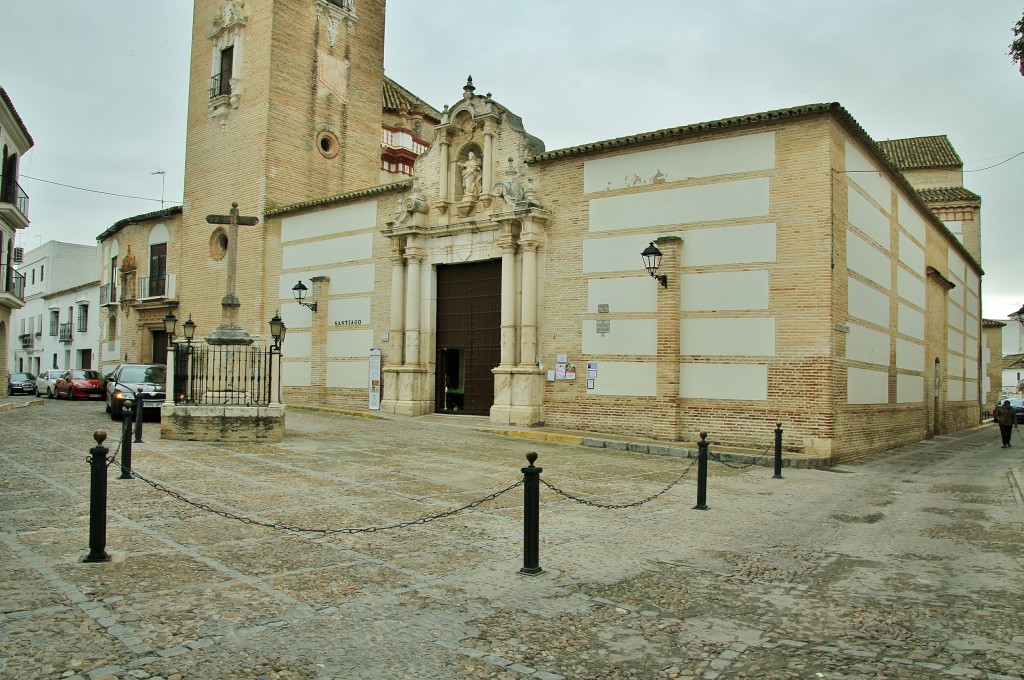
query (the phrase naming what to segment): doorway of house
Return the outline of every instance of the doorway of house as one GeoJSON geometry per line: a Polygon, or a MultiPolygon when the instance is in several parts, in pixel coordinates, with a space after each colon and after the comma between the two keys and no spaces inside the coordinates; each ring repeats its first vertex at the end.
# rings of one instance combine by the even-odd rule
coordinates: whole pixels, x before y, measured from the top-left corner
{"type": "Polygon", "coordinates": [[[457,265],[438,265],[437,270],[437,322],[435,384],[435,411],[439,413],[458,413],[470,415],[489,415],[494,398],[494,376],[490,371],[500,363],[501,260],[489,260],[457,265]]]}
{"type": "Polygon", "coordinates": [[[163,329],[151,331],[153,352],[152,353],[151,363],[162,364],[166,363],[167,359],[167,333],[163,329]]]}

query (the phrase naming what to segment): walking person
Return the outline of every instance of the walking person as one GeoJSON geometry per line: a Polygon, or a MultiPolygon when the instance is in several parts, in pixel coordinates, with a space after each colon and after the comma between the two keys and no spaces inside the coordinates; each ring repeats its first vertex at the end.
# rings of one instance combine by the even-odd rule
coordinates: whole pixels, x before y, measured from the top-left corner
{"type": "Polygon", "coordinates": [[[1016,422],[1016,414],[1009,400],[1005,400],[1002,404],[995,407],[993,414],[999,426],[1002,440],[1002,448],[1007,448],[1011,447],[1010,441],[1013,428],[1016,422]]]}

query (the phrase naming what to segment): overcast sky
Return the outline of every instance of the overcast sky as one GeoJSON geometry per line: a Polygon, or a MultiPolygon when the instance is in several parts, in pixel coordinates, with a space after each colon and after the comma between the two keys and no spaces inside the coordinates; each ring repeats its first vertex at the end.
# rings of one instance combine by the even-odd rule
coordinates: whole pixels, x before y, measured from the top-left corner
{"type": "MultiPolygon", "coordinates": [[[[877,140],[947,134],[965,163],[965,186],[982,196],[983,314],[1001,320],[1024,304],[1022,228],[1024,156],[1006,160],[1024,150],[1024,80],[1007,57],[1012,27],[1024,9],[1023,0],[981,0],[971,3],[928,0],[634,0],[521,0],[512,3],[493,0],[389,0],[385,65],[387,74],[439,109],[460,99],[467,74],[473,76],[478,93],[488,93],[523,118],[527,131],[543,139],[549,150],[635,133],[804,104],[837,101],[877,140]]],[[[188,0],[3,0],[4,36],[0,43],[0,80],[36,142],[21,166],[22,186],[30,196],[30,228],[20,234],[20,245],[30,249],[50,240],[95,244],[95,237],[119,219],[151,211],[181,201],[182,191],[192,2],[188,0]]]]}

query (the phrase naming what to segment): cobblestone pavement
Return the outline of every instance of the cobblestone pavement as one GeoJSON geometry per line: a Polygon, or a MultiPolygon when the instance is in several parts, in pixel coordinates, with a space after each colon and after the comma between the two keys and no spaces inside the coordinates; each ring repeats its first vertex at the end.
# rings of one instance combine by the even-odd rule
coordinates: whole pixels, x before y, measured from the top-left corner
{"type": "Polygon", "coordinates": [[[87,565],[89,514],[87,453],[94,429],[117,430],[96,403],[46,401],[0,414],[0,678],[538,678],[1021,678],[1024,671],[1024,503],[1020,494],[1022,437],[1014,449],[1001,449],[993,425],[907,447],[864,464],[825,471],[787,468],[777,481],[770,468],[710,466],[707,511],[694,510],[696,469],[691,460],[517,439],[425,419],[378,420],[292,409],[288,414],[288,437],[280,444],[233,445],[160,441],[157,423],[147,422],[132,463],[136,473],[209,511],[138,480],[121,480],[110,467],[107,549],[113,561],[87,565]],[[543,480],[577,496],[606,504],[625,504],[656,494],[687,471],[676,487],[638,508],[610,510],[577,503],[542,488],[540,561],[544,575],[522,576],[522,487],[451,516],[412,526],[351,534],[280,530],[229,517],[317,530],[394,525],[460,508],[517,483],[528,451],[538,451],[543,480]]]}

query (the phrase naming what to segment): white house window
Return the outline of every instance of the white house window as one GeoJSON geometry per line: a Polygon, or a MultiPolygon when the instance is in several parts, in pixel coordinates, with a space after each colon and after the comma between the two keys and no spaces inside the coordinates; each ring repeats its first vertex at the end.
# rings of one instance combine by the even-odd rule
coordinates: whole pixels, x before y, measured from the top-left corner
{"type": "Polygon", "coordinates": [[[59,327],[59,310],[50,310],[50,317],[49,336],[57,336],[59,327]]]}
{"type": "Polygon", "coordinates": [[[226,117],[230,109],[237,108],[242,92],[242,74],[244,35],[244,29],[248,18],[245,13],[244,0],[227,0],[216,14],[207,33],[207,37],[211,42],[211,62],[209,100],[209,110],[212,117],[220,117],[222,124],[226,124],[226,117]]]}
{"type": "Polygon", "coordinates": [[[86,332],[88,329],[88,314],[89,306],[86,304],[78,304],[77,327],[78,332],[86,332]]]}

